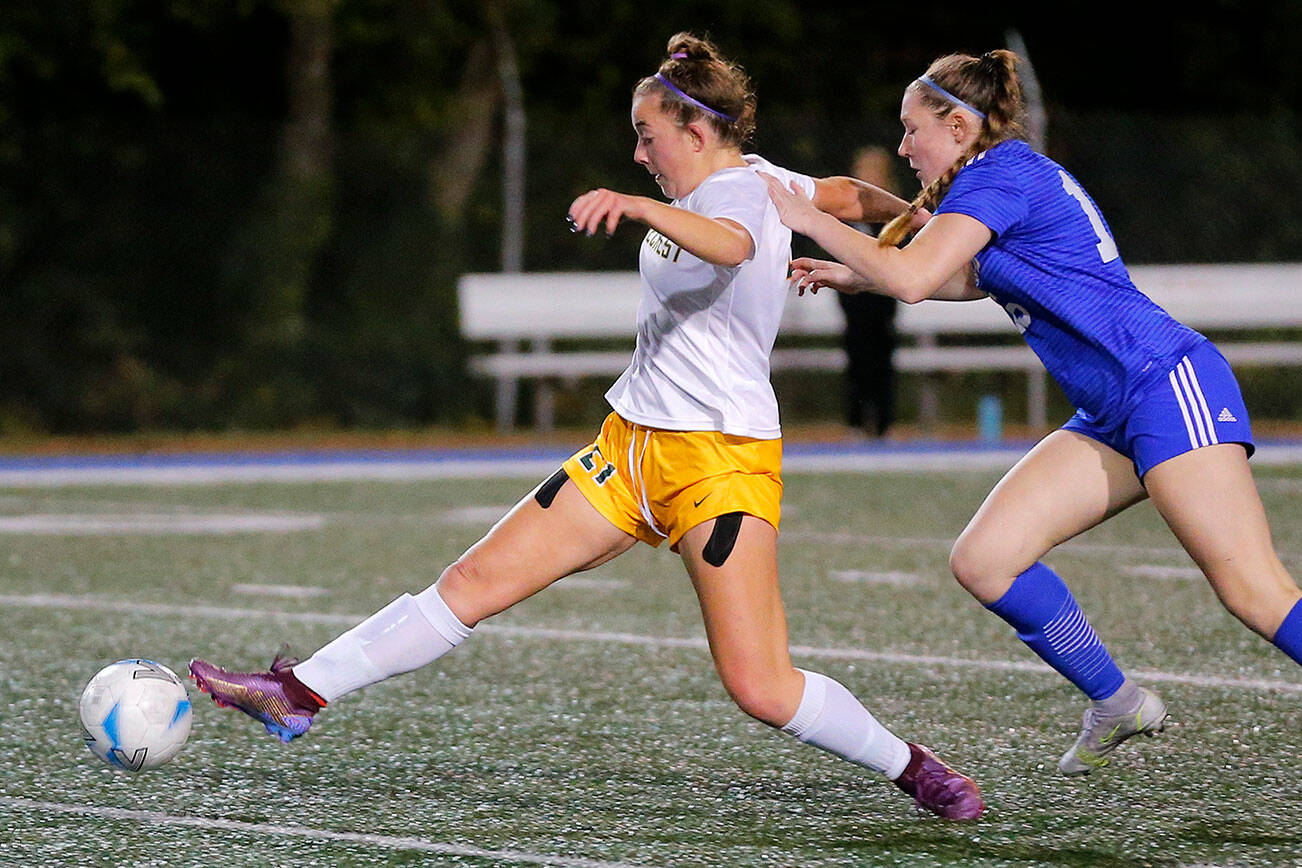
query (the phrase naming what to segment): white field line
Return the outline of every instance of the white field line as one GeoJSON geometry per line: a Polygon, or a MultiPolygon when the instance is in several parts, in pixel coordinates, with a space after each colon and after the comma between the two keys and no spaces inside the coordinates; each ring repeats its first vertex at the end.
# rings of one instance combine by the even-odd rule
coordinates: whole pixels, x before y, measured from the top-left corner
{"type": "Polygon", "coordinates": [[[451,856],[486,859],[509,863],[551,866],[562,868],[642,868],[632,863],[614,862],[582,858],[546,855],[514,850],[497,850],[427,840],[413,837],[338,831],[285,824],[263,823],[186,815],[175,815],[157,811],[62,803],[0,796],[0,807],[15,811],[39,812],[43,814],[67,814],[156,826],[195,828],[205,830],[306,839],[311,841],[358,845],[401,851],[413,851],[451,856]]]}
{"type": "MultiPolygon", "coordinates": [[[[912,537],[873,535],[848,532],[782,529],[779,540],[796,540],[843,545],[866,545],[912,549],[927,548],[942,548],[947,550],[953,546],[955,539],[947,537],[912,537]]],[[[1070,540],[1054,547],[1053,552],[1108,556],[1116,555],[1145,558],[1160,558],[1171,557],[1183,561],[1186,565],[1191,563],[1186,551],[1176,544],[1168,547],[1097,543],[1070,540]]],[[[1286,561],[1297,556],[1292,552],[1277,548],[1277,554],[1286,561]]]]}
{"type": "Polygon", "coordinates": [[[75,536],[140,535],[229,535],[253,533],[288,533],[320,529],[327,523],[324,515],[250,514],[209,513],[201,514],[183,512],[152,514],[80,514],[52,513],[0,516],[0,534],[75,536]]]}
{"type": "MultiPolygon", "coordinates": [[[[400,456],[360,459],[347,456],[298,461],[289,458],[279,461],[247,460],[232,454],[226,462],[183,464],[133,464],[127,461],[117,465],[9,468],[0,469],[0,487],[38,488],[86,485],[172,485],[369,480],[411,481],[443,479],[519,478],[541,480],[552,473],[566,456],[559,453],[554,457],[534,454],[523,456],[413,458],[400,456]]],[[[867,451],[850,449],[804,452],[791,448],[783,461],[786,473],[951,472],[1005,470],[1025,455],[1026,447],[1013,445],[997,449],[971,449],[942,445],[933,450],[867,451]]],[[[1261,445],[1253,459],[1254,466],[1286,466],[1302,464],[1302,444],[1287,442],[1261,445]]]]}
{"type": "Polygon", "coordinates": [[[905,587],[916,586],[928,583],[928,579],[915,573],[899,571],[839,570],[829,571],[829,578],[835,581],[854,584],[883,585],[899,587],[905,587]]]}
{"type": "MultiPolygon", "coordinates": [[[[290,622],[352,626],[364,619],[365,615],[311,612],[294,612],[209,606],[153,604],[89,595],[0,595],[0,606],[106,611],[176,617],[208,617],[231,620],[271,618],[290,622]]],[[[793,645],[790,650],[793,657],[897,664],[935,671],[958,668],[987,671],[1020,672],[1059,677],[1048,666],[1036,660],[1008,661],[873,651],[863,649],[793,645]]],[[[574,642],[594,642],[658,648],[678,648],[708,651],[708,644],[704,637],[665,637],[631,633],[484,624],[475,629],[486,634],[574,642]]],[[[1194,686],[1256,691],[1276,691],[1302,694],[1302,679],[1296,682],[1135,669],[1128,673],[1141,681],[1177,683],[1194,686]]]]}
{"type": "MultiPolygon", "coordinates": [[[[907,537],[863,534],[848,532],[785,529],[781,532],[780,539],[852,545],[868,545],[914,549],[921,548],[951,548],[956,540],[950,537],[907,537]]],[[[1161,547],[1103,544],[1068,541],[1056,546],[1054,550],[1106,555],[1126,555],[1155,557],[1170,556],[1189,557],[1179,546],[1161,547]]]]}
{"type": "Polygon", "coordinates": [[[1290,494],[1302,493],[1302,478],[1263,478],[1255,480],[1260,491],[1279,492],[1290,494]]]}
{"type": "Polygon", "coordinates": [[[326,596],[330,593],[323,587],[274,584],[235,584],[230,587],[233,593],[255,596],[263,596],[299,599],[326,596]]]}
{"type": "MultiPolygon", "coordinates": [[[[320,530],[329,525],[391,524],[396,522],[442,525],[481,525],[485,530],[506,515],[515,505],[475,505],[424,513],[385,515],[345,513],[303,513],[226,510],[214,513],[160,503],[137,502],[133,505],[153,512],[82,513],[78,514],[54,512],[37,514],[0,515],[0,535],[58,536],[161,535],[232,535],[262,533],[291,533],[320,530]]],[[[831,531],[784,529],[782,539],[845,545],[868,545],[898,548],[951,548],[955,540],[943,537],[899,537],[831,531]]],[[[1159,547],[1069,541],[1056,546],[1055,551],[1092,555],[1119,555],[1143,558],[1175,558],[1185,563],[1190,578],[1201,578],[1201,573],[1189,563],[1188,555],[1179,546],[1159,547]]],[[[857,576],[833,575],[835,580],[907,584],[905,574],[865,573],[857,576]]],[[[1185,567],[1151,567],[1154,571],[1165,569],[1171,574],[1147,577],[1170,578],[1185,567]]],[[[1277,554],[1287,562],[1294,560],[1294,554],[1280,549],[1277,554]]],[[[582,585],[571,580],[570,588],[582,585]]],[[[786,517],[795,510],[785,509],[786,517]]]]}
{"type": "Polygon", "coordinates": [[[441,524],[465,525],[489,527],[503,518],[515,505],[515,503],[499,505],[470,505],[445,510],[427,517],[441,524]]]}
{"type": "Polygon", "coordinates": [[[1148,564],[1137,564],[1121,567],[1121,573],[1138,578],[1150,578],[1168,580],[1187,580],[1202,581],[1205,577],[1201,570],[1195,566],[1177,567],[1148,564]]]}
{"type": "Polygon", "coordinates": [[[0,470],[0,487],[31,488],[113,485],[154,485],[165,486],[255,483],[298,483],[365,480],[402,482],[444,479],[496,479],[522,478],[540,481],[555,471],[563,459],[518,458],[514,459],[456,459],[433,461],[350,461],[272,464],[238,463],[207,465],[78,467],[15,469],[0,470]]]}
{"type": "Polygon", "coordinates": [[[618,590],[626,588],[629,584],[626,580],[611,578],[601,578],[577,576],[570,575],[548,587],[562,589],[568,588],[574,590],[618,590]]]}

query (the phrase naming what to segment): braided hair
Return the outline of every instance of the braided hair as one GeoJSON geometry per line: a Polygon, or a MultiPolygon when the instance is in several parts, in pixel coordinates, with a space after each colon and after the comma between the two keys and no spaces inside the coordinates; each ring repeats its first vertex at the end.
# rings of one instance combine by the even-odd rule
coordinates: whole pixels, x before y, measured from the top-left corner
{"type": "MultiPolygon", "coordinates": [[[[896,217],[882,229],[877,241],[883,246],[896,246],[908,235],[913,216],[921,208],[933,209],[944,197],[957,174],[972,157],[1004,141],[1023,137],[1025,112],[1020,81],[1016,72],[1017,56],[1011,50],[999,49],[977,57],[961,54],[952,54],[936,59],[925,74],[941,88],[984,114],[979,134],[968,149],[938,178],[926,186],[910,204],[909,209],[896,217]]],[[[934,111],[937,117],[944,117],[957,108],[956,103],[934,88],[920,81],[911,84],[924,105],[934,111]]]]}

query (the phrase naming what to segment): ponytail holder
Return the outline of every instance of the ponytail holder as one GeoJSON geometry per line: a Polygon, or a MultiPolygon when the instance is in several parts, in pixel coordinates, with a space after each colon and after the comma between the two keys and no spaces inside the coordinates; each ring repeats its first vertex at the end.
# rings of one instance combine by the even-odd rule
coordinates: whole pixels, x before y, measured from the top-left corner
{"type": "Polygon", "coordinates": [[[671,54],[671,59],[680,60],[689,58],[687,52],[679,51],[671,54]]]}

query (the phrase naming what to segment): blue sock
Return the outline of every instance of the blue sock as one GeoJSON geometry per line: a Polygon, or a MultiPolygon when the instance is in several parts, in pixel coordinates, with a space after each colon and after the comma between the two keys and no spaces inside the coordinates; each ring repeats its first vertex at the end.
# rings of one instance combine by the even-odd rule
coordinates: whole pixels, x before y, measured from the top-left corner
{"type": "Polygon", "coordinates": [[[1016,578],[1008,591],[998,600],[986,607],[1015,628],[1019,636],[1035,653],[1093,700],[1105,699],[1115,693],[1126,679],[1086,619],[1068,588],[1050,568],[1038,562],[1016,578]]]}
{"type": "Polygon", "coordinates": [[[1302,664],[1302,600],[1299,600],[1292,608],[1279,627],[1271,642],[1295,662],[1302,664]]]}

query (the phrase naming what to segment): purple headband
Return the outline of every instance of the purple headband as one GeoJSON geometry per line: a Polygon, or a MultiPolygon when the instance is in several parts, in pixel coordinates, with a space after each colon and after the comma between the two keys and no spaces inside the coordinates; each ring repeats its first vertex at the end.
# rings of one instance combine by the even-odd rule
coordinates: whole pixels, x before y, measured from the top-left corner
{"type": "Polygon", "coordinates": [[[987,117],[986,113],[981,111],[971,104],[965,101],[943,88],[928,75],[923,75],[916,80],[927,86],[959,107],[964,108],[971,112],[984,121],[987,117]]]}
{"type": "MultiPolygon", "coordinates": [[[[654,77],[670,90],[686,101],[702,110],[718,117],[729,123],[736,123],[736,118],[725,114],[709,106],[694,98],[677,87],[662,74],[657,72],[654,77]]],[[[679,52],[670,56],[674,59],[686,59],[686,53],[679,52]]]]}

